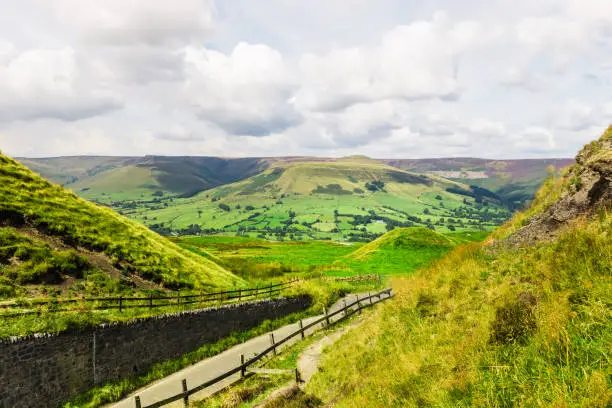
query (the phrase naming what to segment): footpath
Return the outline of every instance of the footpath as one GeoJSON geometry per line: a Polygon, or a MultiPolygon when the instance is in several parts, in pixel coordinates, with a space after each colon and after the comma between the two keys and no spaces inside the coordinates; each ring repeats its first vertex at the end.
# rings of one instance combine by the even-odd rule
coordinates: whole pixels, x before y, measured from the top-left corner
{"type": "MultiPolygon", "coordinates": [[[[106,406],[112,408],[132,408],[136,407],[134,396],[139,395],[142,407],[147,406],[182,392],[182,381],[186,380],[190,388],[217,377],[240,364],[241,355],[244,355],[247,360],[263,351],[270,346],[270,332],[235,346],[217,355],[194,364],[134,392],[124,399],[116,403],[106,406]]],[[[240,379],[240,372],[195,394],[191,398],[198,400],[206,398],[240,379]]],[[[277,342],[283,339],[299,329],[298,323],[294,323],[282,327],[272,332],[277,342]]],[[[350,303],[357,300],[357,296],[363,298],[365,294],[352,294],[341,299],[330,308],[329,313],[342,309],[345,303],[350,303]]],[[[319,315],[303,319],[304,327],[325,315],[319,315]]],[[[297,336],[278,347],[281,349],[299,341],[301,336],[297,336]]],[[[317,325],[304,332],[309,335],[324,327],[317,325]]],[[[168,407],[183,407],[182,400],[168,405],[168,407]]],[[[329,321],[335,321],[342,318],[342,312],[332,317],[329,321]]]]}

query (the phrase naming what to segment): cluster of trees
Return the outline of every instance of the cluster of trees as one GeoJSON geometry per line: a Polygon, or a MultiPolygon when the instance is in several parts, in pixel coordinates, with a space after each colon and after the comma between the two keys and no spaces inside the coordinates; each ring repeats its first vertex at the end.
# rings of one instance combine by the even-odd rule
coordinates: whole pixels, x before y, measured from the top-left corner
{"type": "Polygon", "coordinates": [[[368,182],[365,183],[365,188],[368,190],[373,192],[380,191],[384,192],[385,190],[384,189],[385,183],[381,181],[377,180],[375,180],[370,183],[368,182]]]}
{"type": "Polygon", "coordinates": [[[471,191],[456,187],[450,187],[445,190],[447,191],[456,194],[470,197],[474,198],[477,203],[484,203],[484,198],[488,198],[496,201],[503,202],[502,198],[489,190],[474,185],[470,185],[471,191]]]}
{"type": "Polygon", "coordinates": [[[312,190],[313,195],[314,194],[319,194],[340,195],[351,195],[352,191],[344,190],[341,185],[337,184],[329,184],[325,187],[318,185],[317,188],[312,190]]]}

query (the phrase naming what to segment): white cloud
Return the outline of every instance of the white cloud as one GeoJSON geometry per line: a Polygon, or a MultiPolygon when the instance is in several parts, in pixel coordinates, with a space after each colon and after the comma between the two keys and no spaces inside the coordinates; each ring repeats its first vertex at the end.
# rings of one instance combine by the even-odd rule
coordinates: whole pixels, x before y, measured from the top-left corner
{"type": "Polygon", "coordinates": [[[27,50],[9,59],[0,66],[0,121],[22,120],[42,118],[54,118],[66,121],[72,121],[113,111],[122,108],[122,100],[112,92],[96,84],[88,83],[83,76],[83,72],[76,59],[74,50],[70,48],[53,50],[27,50]]]}
{"type": "Polygon", "coordinates": [[[301,117],[293,108],[290,102],[295,86],[294,80],[280,53],[266,45],[240,43],[227,55],[214,50],[189,48],[186,53],[187,77],[183,90],[187,102],[199,117],[217,125],[231,134],[261,136],[284,130],[300,122],[301,117]]]}
{"type": "Polygon", "coordinates": [[[371,46],[335,49],[323,54],[307,54],[300,60],[301,87],[296,96],[296,104],[301,110],[316,111],[331,111],[343,109],[354,104],[388,99],[407,100],[432,99],[455,100],[460,97],[461,87],[457,77],[459,58],[465,53],[486,42],[485,29],[479,22],[451,22],[444,13],[436,13],[432,20],[417,21],[411,24],[398,26],[384,34],[377,45],[371,46]]]}
{"type": "Polygon", "coordinates": [[[135,44],[145,44],[149,46],[183,46],[185,42],[199,42],[213,30],[215,9],[213,3],[207,0],[182,0],[178,1],[158,0],[105,0],[101,1],[58,0],[51,2],[46,2],[48,7],[52,7],[60,23],[72,30],[84,41],[117,46],[127,46],[135,44]]]}

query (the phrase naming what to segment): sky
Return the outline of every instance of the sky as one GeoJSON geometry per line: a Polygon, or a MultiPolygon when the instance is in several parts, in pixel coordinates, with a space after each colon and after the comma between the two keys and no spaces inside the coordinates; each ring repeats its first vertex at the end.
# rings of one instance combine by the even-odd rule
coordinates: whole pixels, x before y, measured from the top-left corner
{"type": "Polygon", "coordinates": [[[380,158],[469,157],[501,158],[572,157],[582,145],[598,137],[612,121],[612,1],[608,0],[219,0],[0,0],[0,150],[12,156],[42,157],[91,154],[120,155],[283,156],[287,155],[340,156],[359,154],[380,158]]]}

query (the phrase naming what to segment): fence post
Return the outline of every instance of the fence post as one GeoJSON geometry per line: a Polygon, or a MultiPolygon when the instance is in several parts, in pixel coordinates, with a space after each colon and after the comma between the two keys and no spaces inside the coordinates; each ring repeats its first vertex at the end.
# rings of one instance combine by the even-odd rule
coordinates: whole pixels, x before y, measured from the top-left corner
{"type": "Polygon", "coordinates": [[[295,369],[295,378],[296,384],[299,384],[300,382],[300,376],[297,366],[295,369]]]}
{"type": "Polygon", "coordinates": [[[149,308],[151,309],[153,306],[153,294],[150,294],[149,299],[149,308]]]}
{"type": "Polygon", "coordinates": [[[135,406],[136,408],[140,408],[142,407],[141,404],[140,398],[139,396],[135,396],[135,406]]]}
{"type": "Polygon", "coordinates": [[[245,360],[244,354],[242,354],[241,357],[241,377],[244,377],[246,373],[245,360]]]}
{"type": "Polygon", "coordinates": [[[305,334],[303,328],[303,321],[301,320],[299,320],[299,327],[301,331],[301,338],[303,339],[305,338],[305,334]]]}
{"type": "Polygon", "coordinates": [[[242,293],[242,289],[239,289],[238,296],[239,302],[241,301],[242,293]]]}
{"type": "Polygon", "coordinates": [[[177,304],[179,307],[181,303],[181,299],[180,292],[181,291],[177,292],[177,304]]]}
{"type": "Polygon", "coordinates": [[[186,379],[183,379],[182,382],[182,387],[184,396],[183,399],[184,405],[186,408],[189,404],[189,396],[187,387],[187,383],[186,379]]]}
{"type": "Polygon", "coordinates": [[[324,315],[325,313],[326,323],[328,327],[330,323],[327,309],[324,307],[323,306],[324,315]]]}
{"type": "Polygon", "coordinates": [[[346,316],[348,315],[347,308],[347,303],[346,298],[343,299],[344,307],[344,315],[346,316]]]}
{"type": "Polygon", "coordinates": [[[119,311],[122,312],[122,306],[123,296],[120,296],[119,299],[119,311]]]}
{"type": "Polygon", "coordinates": [[[361,304],[359,299],[359,295],[357,293],[357,300],[358,310],[359,314],[362,314],[362,309],[361,304]]]}
{"type": "Polygon", "coordinates": [[[269,294],[268,296],[271,300],[272,296],[273,290],[272,292],[273,287],[271,284],[269,288],[269,294]]]}
{"type": "Polygon", "coordinates": [[[203,302],[203,292],[204,291],[200,290],[199,297],[199,302],[201,306],[203,302]]]}
{"type": "Polygon", "coordinates": [[[277,351],[275,345],[274,333],[272,331],[270,334],[270,339],[272,347],[273,345],[273,351],[275,356],[277,353],[277,351]]]}

